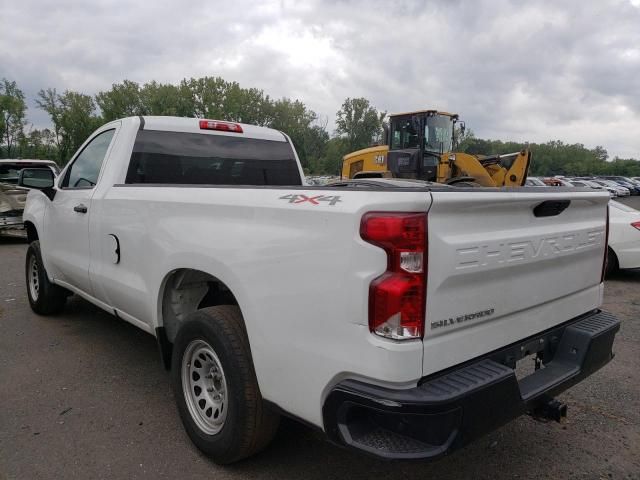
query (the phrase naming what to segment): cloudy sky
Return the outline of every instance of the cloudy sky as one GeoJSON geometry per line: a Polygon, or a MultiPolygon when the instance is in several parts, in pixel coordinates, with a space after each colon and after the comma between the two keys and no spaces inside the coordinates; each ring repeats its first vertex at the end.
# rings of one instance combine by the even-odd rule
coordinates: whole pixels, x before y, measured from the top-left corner
{"type": "MultiPolygon", "coordinates": [[[[327,120],[332,130],[335,113],[345,97],[366,97],[379,109],[394,112],[433,107],[459,113],[478,137],[527,141],[563,140],[592,146],[603,145],[611,155],[640,158],[640,0],[544,1],[502,0],[379,1],[209,1],[29,0],[0,0],[0,76],[15,80],[31,100],[40,88],[70,89],[92,94],[123,80],[177,82],[185,77],[216,76],[237,81],[244,87],[258,87],[273,97],[298,98],[327,120]]],[[[47,126],[47,116],[31,106],[28,118],[37,126],[47,126]]]]}

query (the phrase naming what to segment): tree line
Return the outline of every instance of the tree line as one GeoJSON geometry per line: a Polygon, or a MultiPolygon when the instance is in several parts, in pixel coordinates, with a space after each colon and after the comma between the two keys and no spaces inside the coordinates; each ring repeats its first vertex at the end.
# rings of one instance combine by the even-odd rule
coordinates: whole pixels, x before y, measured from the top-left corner
{"type": "Polygon", "coordinates": [[[467,153],[485,155],[510,153],[519,151],[528,147],[532,153],[532,161],[529,174],[533,176],[551,176],[555,175],[580,176],[614,175],[629,176],[640,176],[640,161],[633,159],[626,159],[615,157],[610,160],[607,150],[600,146],[590,149],[579,143],[573,144],[568,144],[556,139],[545,143],[524,143],[495,140],[477,139],[470,131],[460,143],[459,150],[467,153]]]}
{"type": "MultiPolygon", "coordinates": [[[[386,112],[378,110],[366,98],[347,98],[335,114],[335,132],[327,131],[328,119],[321,117],[301,101],[287,98],[274,99],[260,89],[242,87],[236,82],[230,82],[218,77],[184,78],[177,84],[152,81],[142,84],[126,80],[94,95],[67,90],[61,93],[54,88],[40,89],[35,100],[36,106],[49,114],[52,128],[36,129],[28,121],[25,95],[16,82],[5,79],[0,80],[0,158],[52,158],[61,165],[65,164],[86,138],[99,126],[114,119],[137,115],[165,115],[219,119],[266,126],[283,131],[291,137],[306,172],[335,174],[339,172],[343,156],[347,153],[382,141],[386,112]]],[[[581,144],[568,144],[555,140],[542,144],[528,144],[534,155],[530,173],[537,175],[571,174],[578,175],[614,174],[640,176],[640,161],[615,158],[611,162],[604,147],[589,149],[581,144]]],[[[460,142],[458,150],[478,154],[508,153],[524,148],[525,144],[476,138],[468,129],[460,142]]]]}

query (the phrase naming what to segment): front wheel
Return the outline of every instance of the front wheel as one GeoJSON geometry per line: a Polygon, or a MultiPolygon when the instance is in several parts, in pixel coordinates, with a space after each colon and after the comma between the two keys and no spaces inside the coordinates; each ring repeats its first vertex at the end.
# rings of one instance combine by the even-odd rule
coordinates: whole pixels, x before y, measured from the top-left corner
{"type": "Polygon", "coordinates": [[[275,435],[279,422],[279,416],[265,407],[257,383],[248,340],[239,307],[226,305],[206,308],[190,314],[176,336],[172,358],[172,384],[180,416],[187,433],[196,446],[217,463],[226,464],[240,460],[256,453],[267,445],[275,435]]]}
{"type": "Polygon", "coordinates": [[[68,291],[50,282],[44,267],[41,254],[39,241],[36,240],[29,245],[26,256],[25,269],[27,288],[27,295],[32,310],[36,313],[42,315],[49,315],[60,313],[63,309],[68,295],[68,291]]]}

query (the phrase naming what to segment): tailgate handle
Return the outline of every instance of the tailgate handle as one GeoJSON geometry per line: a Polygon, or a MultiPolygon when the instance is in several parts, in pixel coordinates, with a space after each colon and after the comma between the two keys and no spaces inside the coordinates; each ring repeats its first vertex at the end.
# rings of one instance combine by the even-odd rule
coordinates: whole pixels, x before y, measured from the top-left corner
{"type": "Polygon", "coordinates": [[[537,205],[533,210],[535,217],[543,217],[556,216],[563,212],[570,204],[572,202],[569,200],[547,200],[537,205]]]}

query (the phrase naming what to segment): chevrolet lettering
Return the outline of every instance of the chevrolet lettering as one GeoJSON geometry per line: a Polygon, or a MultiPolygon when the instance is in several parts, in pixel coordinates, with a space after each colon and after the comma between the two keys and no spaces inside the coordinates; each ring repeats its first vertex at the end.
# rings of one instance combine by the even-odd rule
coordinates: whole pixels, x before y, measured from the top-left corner
{"type": "Polygon", "coordinates": [[[491,266],[504,263],[519,262],[528,262],[540,258],[567,255],[577,252],[595,249],[602,250],[605,234],[604,228],[590,231],[575,232],[559,236],[553,236],[507,242],[498,242],[460,248],[456,250],[458,260],[456,269],[460,269],[491,266]]]}

